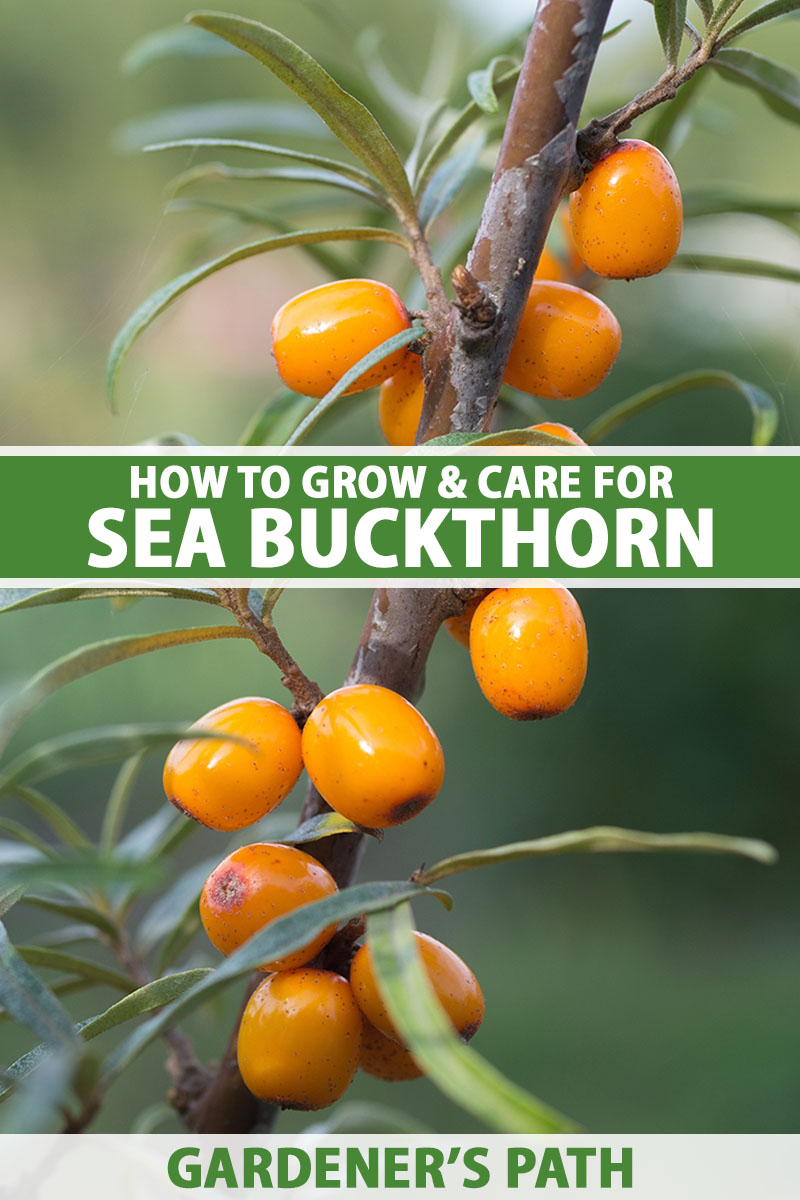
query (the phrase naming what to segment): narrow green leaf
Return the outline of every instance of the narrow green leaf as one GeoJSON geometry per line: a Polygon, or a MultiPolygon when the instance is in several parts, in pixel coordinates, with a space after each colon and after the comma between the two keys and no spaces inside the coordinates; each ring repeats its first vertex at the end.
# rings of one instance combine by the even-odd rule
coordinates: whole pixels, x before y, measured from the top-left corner
{"type": "Polygon", "coordinates": [[[670,264],[671,268],[687,270],[697,270],[726,273],[774,279],[786,282],[800,283],[800,269],[779,264],[721,255],[683,252],[676,255],[670,264]]]}
{"type": "Polygon", "coordinates": [[[480,440],[482,435],[479,433],[458,431],[430,439],[419,448],[423,449],[440,447],[445,448],[458,448],[474,444],[480,440]]]}
{"type": "MultiPolygon", "coordinates": [[[[283,158],[342,176],[372,192],[378,192],[381,188],[379,181],[368,172],[348,163],[316,154],[243,139],[199,137],[181,139],[151,144],[144,147],[144,152],[157,152],[174,149],[204,149],[240,151],[262,156],[283,158]]],[[[202,179],[204,169],[223,166],[218,163],[203,163],[186,171],[178,179],[193,183],[196,178],[202,179]]]]}
{"type": "MultiPolygon", "coordinates": [[[[92,1040],[101,1034],[145,1013],[174,1001],[200,982],[211,973],[209,968],[198,968],[180,973],[166,976],[143,986],[112,1005],[102,1013],[81,1023],[73,1032],[84,1041],[92,1040]]],[[[12,1082],[0,1090],[0,1099],[5,1098],[16,1083],[29,1074],[46,1052],[47,1046],[43,1044],[34,1048],[11,1065],[6,1071],[12,1082]]]]}
{"type": "Polygon", "coordinates": [[[365,73],[384,109],[402,120],[406,128],[414,131],[426,108],[425,99],[407,88],[394,76],[381,52],[385,39],[385,30],[381,27],[373,25],[360,30],[356,39],[356,50],[365,73]]]}
{"type": "Polygon", "coordinates": [[[9,910],[25,896],[26,888],[22,884],[9,887],[4,886],[0,892],[0,918],[4,917],[9,910]]]}
{"type": "Polygon", "coordinates": [[[730,190],[714,188],[689,189],[683,193],[684,218],[689,219],[724,213],[739,213],[758,216],[788,225],[796,230],[800,229],[800,200],[783,201],[743,194],[730,190]]]}
{"type": "Polygon", "coordinates": [[[753,426],[751,443],[756,446],[770,445],[777,429],[779,416],[777,406],[773,398],[761,388],[724,371],[711,370],[691,372],[674,378],[642,391],[614,406],[594,420],[584,432],[584,439],[591,444],[603,440],[629,418],[663,400],[683,392],[712,388],[731,390],[748,401],[753,413],[753,426]]]}
{"type": "Polygon", "coordinates": [[[601,42],[605,42],[614,38],[626,29],[631,23],[631,19],[625,19],[607,30],[602,34],[601,42]]]}
{"type": "Polygon", "coordinates": [[[75,1044],[76,1037],[71,1018],[59,1001],[29,968],[11,943],[4,926],[0,922],[0,1002],[13,1018],[35,1032],[41,1039],[49,1044],[68,1047],[75,1044]]]}
{"type": "Polygon", "coordinates": [[[401,210],[412,214],[414,205],[408,180],[396,151],[371,113],[357,100],[342,89],[314,58],[282,34],[257,22],[214,12],[193,13],[188,19],[194,24],[213,33],[250,54],[269,69],[319,115],[339,140],[346,145],[384,186],[401,210]]]}
{"type": "Polygon", "coordinates": [[[168,1120],[174,1120],[175,1110],[172,1106],[164,1101],[160,1101],[148,1106],[134,1118],[128,1132],[132,1134],[152,1134],[158,1131],[158,1127],[168,1120]]]}
{"type": "Polygon", "coordinates": [[[143,588],[134,586],[130,588],[48,588],[44,589],[0,588],[0,613],[80,600],[126,596],[169,598],[195,600],[210,604],[219,605],[219,598],[211,589],[171,587],[153,587],[143,588]]]}
{"type": "Polygon", "coordinates": [[[74,975],[86,981],[110,987],[127,994],[137,986],[131,978],[95,962],[51,948],[38,945],[17,945],[16,949],[21,958],[30,965],[61,971],[67,974],[74,975]]]}
{"type": "MultiPolygon", "coordinates": [[[[66,771],[115,761],[172,744],[186,737],[191,730],[191,737],[219,739],[219,734],[212,731],[191,728],[189,722],[175,723],[108,726],[66,734],[35,745],[8,764],[0,776],[0,795],[10,791],[19,792],[20,785],[35,783],[66,771]]],[[[241,741],[245,744],[243,739],[225,737],[221,740],[241,741]]],[[[80,843],[87,846],[89,840],[81,836],[80,843]]],[[[72,826],[71,835],[74,844],[76,827],[72,826]]]]}
{"type": "Polygon", "coordinates": [[[376,913],[368,918],[368,940],[378,986],[393,1023],[424,1071],[443,1094],[491,1128],[503,1133],[540,1134],[576,1132],[575,1124],[507,1079],[459,1038],[434,992],[417,950],[409,908],[407,904],[390,912],[376,913]]]}
{"type": "Polygon", "coordinates": [[[305,106],[284,101],[236,100],[222,100],[164,109],[130,121],[117,128],[113,139],[115,148],[121,153],[139,153],[148,144],[190,137],[232,136],[258,133],[328,138],[328,132],[322,122],[305,106]]]}
{"type": "MultiPolygon", "coordinates": [[[[46,861],[20,863],[4,868],[4,884],[24,885],[29,888],[49,890],[68,887],[82,891],[89,890],[102,890],[121,885],[133,886],[140,889],[155,886],[161,881],[162,873],[159,864],[152,862],[139,862],[119,857],[110,858],[93,852],[59,857],[46,861]]],[[[68,915],[82,919],[75,910],[68,915]]],[[[32,897],[26,896],[26,901],[32,901],[32,897]]],[[[96,914],[92,923],[98,923],[96,914]]]]}
{"type": "Polygon", "coordinates": [[[408,250],[408,243],[401,235],[385,229],[366,227],[346,227],[330,229],[295,231],[238,247],[224,255],[180,275],[154,293],[135,311],[115,337],[108,358],[106,372],[106,385],[109,402],[113,410],[116,382],[122,365],[131,347],[145,329],[181,295],[198,283],[228,266],[251,257],[276,250],[316,242],[370,240],[392,243],[408,250]]]}
{"type": "Polygon", "coordinates": [[[315,405],[286,440],[284,444],[288,446],[297,445],[303,442],[322,417],[342,398],[351,386],[357,382],[364,373],[390,355],[420,338],[424,332],[424,328],[420,322],[414,322],[410,328],[399,333],[388,339],[366,355],[345,373],[334,387],[322,398],[315,405]]]}
{"type": "Polygon", "coordinates": [[[460,195],[478,166],[485,139],[481,136],[473,139],[461,149],[442,162],[433,174],[420,202],[419,217],[423,229],[427,230],[441,213],[460,195]]]}
{"type": "Polygon", "coordinates": [[[256,413],[241,438],[240,444],[244,446],[283,445],[315,407],[317,400],[290,392],[285,392],[271,399],[256,413]]]}
{"type": "Polygon", "coordinates": [[[677,66],[686,18],[687,0],[653,0],[653,5],[657,27],[668,65],[672,67],[677,66]]]}
{"type": "Polygon", "coordinates": [[[189,909],[194,910],[199,922],[199,915],[196,911],[203,885],[209,875],[219,863],[221,855],[216,854],[184,870],[170,887],[156,899],[140,921],[136,934],[136,944],[139,951],[148,952],[160,942],[169,936],[182,921],[189,909]]]}
{"type": "Polygon", "coordinates": [[[25,1079],[14,1102],[4,1114],[0,1128],[0,1135],[52,1133],[63,1123],[62,1109],[67,1101],[76,1075],[77,1055],[75,1048],[63,1046],[57,1050],[44,1052],[31,1065],[29,1077],[25,1079]]]}
{"type": "Polygon", "coordinates": [[[130,800],[132,796],[148,752],[143,751],[134,755],[122,764],[114,781],[103,816],[99,844],[101,852],[110,853],[119,840],[130,800]]]}
{"type": "Polygon", "coordinates": [[[394,212],[390,203],[379,191],[354,182],[338,173],[308,167],[238,168],[215,162],[190,169],[171,182],[170,190],[175,193],[199,182],[228,181],[266,182],[275,181],[315,184],[343,190],[368,203],[373,203],[388,212],[394,212]]]}
{"type": "Polygon", "coordinates": [[[800,121],[800,75],[788,67],[754,52],[737,48],[731,49],[726,48],[721,50],[709,61],[721,76],[731,82],[751,89],[777,114],[796,123],[800,121]]]}
{"type": "Polygon", "coordinates": [[[383,908],[391,907],[416,895],[430,894],[416,884],[407,882],[382,882],[355,885],[332,896],[312,903],[272,922],[257,933],[182,997],[138,1029],[111,1054],[106,1067],[106,1081],[112,1081],[158,1036],[195,1007],[234,980],[250,973],[263,962],[286,956],[302,946],[329,926],[383,908]]]}
{"type": "Polygon", "coordinates": [[[751,12],[727,30],[720,39],[721,44],[725,45],[736,37],[760,25],[788,15],[796,14],[800,9],[800,0],[771,0],[751,12]]]}
{"type": "Polygon", "coordinates": [[[406,173],[410,179],[414,179],[421,156],[439,120],[447,108],[446,100],[439,100],[430,104],[424,117],[420,120],[413,145],[405,164],[406,173]]]}
{"type": "Polygon", "coordinates": [[[713,0],[695,0],[696,4],[702,15],[706,26],[708,25],[713,15],[714,7],[713,0]]]}
{"type": "Polygon", "coordinates": [[[218,58],[239,56],[242,51],[202,30],[184,24],[168,27],[151,33],[136,41],[124,55],[121,66],[124,74],[134,76],[151,64],[166,58],[180,57],[185,58],[218,58]]]}
{"type": "Polygon", "coordinates": [[[115,923],[110,917],[88,904],[81,904],[72,899],[65,899],[31,894],[26,890],[21,902],[51,913],[62,919],[76,921],[82,924],[92,925],[116,943],[119,938],[119,932],[115,923]]]}
{"type": "Polygon", "coordinates": [[[317,841],[330,836],[345,834],[358,834],[371,836],[380,841],[384,835],[382,830],[367,829],[356,824],[335,812],[330,812],[313,817],[303,823],[290,834],[280,839],[281,842],[291,845],[298,845],[317,841]]]}
{"type": "MultiPolygon", "coordinates": [[[[278,233],[293,233],[293,225],[278,217],[273,210],[267,212],[241,205],[215,201],[205,198],[192,197],[170,201],[165,208],[165,213],[203,212],[230,218],[238,224],[249,224],[264,227],[278,233]]],[[[296,247],[323,268],[334,279],[352,277],[358,274],[358,268],[347,258],[318,243],[306,243],[296,247]]]]}
{"type": "Polygon", "coordinates": [[[50,798],[33,789],[26,787],[14,787],[15,795],[43,820],[64,844],[74,849],[84,849],[90,846],[90,841],[69,815],[50,798]]]}
{"type": "Polygon", "coordinates": [[[468,90],[473,100],[483,112],[491,114],[497,113],[499,109],[498,99],[495,91],[495,84],[498,77],[510,69],[516,69],[520,66],[515,60],[506,55],[502,55],[491,60],[487,67],[469,73],[467,80],[468,90]]]}
{"type": "Polygon", "coordinates": [[[531,858],[573,853],[672,852],[735,855],[749,858],[765,865],[772,865],[777,859],[777,853],[771,845],[759,840],[709,833],[658,834],[612,827],[597,826],[449,857],[418,875],[419,882],[430,885],[452,875],[480,867],[531,858]]]}
{"type": "Polygon", "coordinates": [[[742,4],[743,0],[718,0],[714,10],[713,19],[711,23],[711,28],[718,34],[722,30],[742,4]]]}
{"type": "MultiPolygon", "coordinates": [[[[477,119],[485,115],[479,105],[473,100],[458,113],[451,124],[429,151],[414,181],[414,192],[417,197],[423,194],[436,168],[449,154],[463,135],[477,119]]],[[[503,97],[514,89],[521,69],[517,67],[497,78],[494,85],[494,92],[497,97],[503,97]]]]}
{"type": "MultiPolygon", "coordinates": [[[[41,838],[19,822],[6,818],[0,818],[0,832],[7,834],[13,839],[33,848],[41,855],[46,858],[54,858],[56,853],[55,849],[41,838]]],[[[8,874],[4,871],[4,881],[8,882],[8,874]]],[[[7,870],[13,871],[13,867],[7,870]]]]}
{"type": "Polygon", "coordinates": [[[230,625],[174,630],[156,634],[126,636],[84,646],[49,665],[32,678],[26,686],[4,704],[0,712],[0,753],[6,747],[12,735],[29,714],[44,700],[63,686],[105,667],[117,664],[142,654],[189,644],[229,638],[249,637],[241,627],[230,625]]]}

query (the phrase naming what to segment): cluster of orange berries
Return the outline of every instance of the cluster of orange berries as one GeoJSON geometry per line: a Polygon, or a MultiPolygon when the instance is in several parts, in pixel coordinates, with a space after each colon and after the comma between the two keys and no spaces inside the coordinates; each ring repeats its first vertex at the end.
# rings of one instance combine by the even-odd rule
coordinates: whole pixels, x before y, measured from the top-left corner
{"type": "MultiPolygon", "coordinates": [[[[588,271],[608,279],[630,279],[659,273],[675,256],[682,232],[682,201],[678,182],[668,161],[655,147],[634,139],[623,141],[595,164],[569,200],[568,263],[545,246],[508,360],[503,381],[518,390],[551,400],[579,398],[598,387],[610,372],[621,346],[621,330],[615,315],[598,297],[570,282],[588,271]]],[[[314,397],[322,397],[365,355],[410,326],[409,315],[396,293],[389,286],[372,280],[352,279],[319,286],[295,297],[280,309],[272,323],[272,345],[279,372],[289,389],[314,397]]],[[[404,348],[369,369],[346,390],[356,392],[380,385],[379,420],[386,439],[392,445],[413,445],[425,398],[420,356],[404,348]]]]}
{"type": "MultiPolygon", "coordinates": [[[[353,685],[326,696],[313,710],[301,732],[290,712],[266,698],[246,698],[226,703],[199,720],[195,727],[228,737],[187,738],[173,746],[164,768],[164,790],[175,807],[212,829],[241,830],[275,809],[290,792],[305,765],[314,784],[332,808],[359,824],[381,829],[408,820],[434,799],[444,779],[444,758],[438,738],[418,710],[397,693],[379,686],[353,685]]],[[[297,950],[261,965],[267,977],[249,999],[240,1025],[238,1051],[241,1075],[258,1098],[287,1107],[314,1109],[333,1103],[347,1089],[358,1068],[387,1081],[411,1079],[423,1074],[394,1028],[375,981],[368,942],[355,951],[348,976],[312,965],[338,931],[334,923],[297,950]]],[[[199,902],[202,923],[213,945],[227,956],[279,917],[337,893],[337,884],[326,868],[309,854],[288,844],[254,843],[233,851],[209,874],[199,902]]],[[[482,1021],[484,1004],[480,986],[470,969],[446,946],[423,934],[416,934],[422,959],[437,995],[462,1038],[470,1038],[482,1021]]]]}
{"type": "MultiPolygon", "coordinates": [[[[444,780],[444,756],[436,733],[413,705],[390,689],[376,685],[350,685],[325,696],[312,711],[301,731],[291,713],[273,700],[251,697],[228,702],[206,714],[194,726],[210,736],[181,739],[168,754],[163,775],[167,798],[186,815],[215,830],[238,831],[263,818],[285,799],[305,769],[331,808],[363,827],[386,828],[410,820],[435,798],[444,780]]],[[[287,1107],[316,1109],[342,1096],[358,1069],[390,1082],[423,1074],[393,1024],[377,986],[368,942],[356,949],[344,974],[313,965],[338,932],[332,924],[300,948],[260,965],[267,976],[249,999],[240,1026],[238,1050],[242,1078],[256,1097],[287,1107]]],[[[479,687],[497,710],[517,720],[551,716],[568,709],[580,692],[586,672],[586,636],[580,608],[566,588],[500,588],[478,596],[462,615],[447,622],[450,632],[469,645],[479,687]]],[[[208,875],[200,900],[201,921],[212,944],[227,956],[276,919],[338,892],[331,873],[308,853],[290,845],[256,842],[233,851],[208,875]]],[[[420,932],[414,935],[431,984],[460,1037],[470,1039],[482,1022],[485,1001],[475,975],[450,948],[420,932]]]]}

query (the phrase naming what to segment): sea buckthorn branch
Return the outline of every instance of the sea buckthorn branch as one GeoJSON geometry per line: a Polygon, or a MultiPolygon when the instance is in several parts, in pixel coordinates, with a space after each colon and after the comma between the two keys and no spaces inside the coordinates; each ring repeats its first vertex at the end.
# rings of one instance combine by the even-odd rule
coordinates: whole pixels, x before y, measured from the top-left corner
{"type": "Polygon", "coordinates": [[[249,605],[247,589],[217,589],[222,604],[231,612],[238,622],[249,634],[260,651],[272,660],[281,672],[281,682],[291,693],[294,699],[293,714],[301,725],[324,694],[316,682],[309,680],[283,643],[273,623],[261,620],[249,605]]]}
{"type": "Polygon", "coordinates": [[[479,229],[466,265],[470,277],[485,291],[497,314],[489,325],[478,325],[454,307],[443,330],[435,337],[423,359],[427,390],[417,441],[454,431],[474,431],[488,428],[510,350],[551,221],[574,169],[577,121],[610,7],[610,0],[541,0],[538,6],[479,229]]]}
{"type": "Polygon", "coordinates": [[[588,168],[616,146],[619,135],[628,129],[637,118],[661,104],[675,99],[679,88],[688,82],[714,55],[720,47],[719,43],[707,39],[697,44],[680,67],[667,69],[652,86],[633,98],[630,102],[604,117],[593,120],[578,133],[578,154],[581,165],[580,173],[570,180],[571,188],[579,185],[588,168]]]}
{"type": "MultiPolygon", "coordinates": [[[[550,223],[576,164],[576,124],[612,0],[540,0],[483,216],[462,282],[482,288],[496,310],[493,322],[476,331],[474,322],[449,305],[445,314],[439,294],[441,281],[423,235],[412,237],[431,309],[433,341],[425,355],[426,395],[418,441],[455,430],[479,430],[487,427],[510,350],[550,223]]],[[[462,612],[475,590],[467,589],[377,589],[346,683],[378,683],[413,701],[423,689],[426,661],[441,622],[462,612]]],[[[206,1094],[194,1108],[189,1120],[196,1131],[249,1132],[253,1121],[252,1101],[235,1063],[239,1020],[206,1094]],[[232,1113],[239,1114],[240,1125],[232,1124],[232,1113]]],[[[328,837],[315,846],[315,855],[342,888],[353,883],[363,851],[363,838],[354,834],[328,837]]],[[[302,821],[329,809],[327,803],[311,786],[302,811],[302,821]]],[[[258,623],[241,596],[228,604],[247,629],[258,623]]],[[[270,656],[268,635],[258,630],[257,644],[270,656]]],[[[269,1114],[262,1113],[261,1124],[269,1123],[269,1114]]]]}

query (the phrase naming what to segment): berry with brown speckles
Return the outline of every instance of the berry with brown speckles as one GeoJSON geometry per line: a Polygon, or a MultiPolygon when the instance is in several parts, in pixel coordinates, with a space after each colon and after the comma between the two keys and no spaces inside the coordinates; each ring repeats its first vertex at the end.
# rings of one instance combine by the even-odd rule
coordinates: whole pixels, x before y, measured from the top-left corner
{"type": "Polygon", "coordinates": [[[378,416],[382,431],[388,443],[394,446],[410,446],[414,444],[424,402],[424,382],[419,355],[409,354],[399,370],[381,385],[379,396],[378,416]]]}
{"type": "Polygon", "coordinates": [[[591,168],[581,186],[570,197],[571,229],[576,246],[583,260],[592,271],[606,278],[629,279],[653,275],[664,269],[672,260],[680,243],[683,221],[682,199],[678,182],[670,163],[658,149],[644,141],[629,139],[622,142],[591,168]]]}
{"type": "MultiPolygon", "coordinates": [[[[481,988],[474,974],[461,958],[445,945],[426,934],[415,931],[414,936],[425,969],[436,994],[459,1035],[467,1042],[475,1033],[484,1018],[485,1002],[481,988]]],[[[351,965],[350,980],[356,1002],[368,1021],[385,1036],[402,1044],[378,989],[369,944],[365,943],[358,950],[351,965]]]]}
{"type": "Polygon", "coordinates": [[[196,722],[194,728],[214,731],[245,740],[245,745],[238,741],[187,737],[176,744],[168,754],[163,773],[163,783],[168,800],[181,811],[209,828],[227,831],[239,830],[259,820],[278,806],[295,785],[302,770],[300,730],[290,713],[276,702],[263,698],[251,697],[231,701],[216,708],[196,722]]]}
{"type": "Polygon", "coordinates": [[[360,1058],[363,1021],[348,981],[333,972],[306,968],[270,975],[250,997],[241,1021],[238,1038],[238,1063],[243,1080],[251,1092],[261,1100],[287,1108],[309,1110],[324,1108],[340,1098],[353,1080],[360,1058]]]}
{"type": "Polygon", "coordinates": [[[492,591],[479,606],[471,624],[470,647],[473,668],[481,690],[495,709],[514,720],[531,720],[558,715],[570,707],[580,695],[587,671],[588,652],[584,622],[578,603],[566,588],[555,586],[538,588],[503,588],[492,591]]]}
{"type": "Polygon", "coordinates": [[[390,1082],[413,1080],[425,1074],[407,1049],[383,1034],[368,1022],[365,1017],[363,1024],[361,1054],[359,1066],[362,1071],[376,1078],[390,1082]]]}
{"type": "Polygon", "coordinates": [[[535,282],[531,288],[507,364],[503,382],[521,391],[546,398],[564,400],[583,396],[600,385],[609,373],[618,355],[621,343],[621,332],[616,317],[600,299],[579,288],[556,282],[535,282]]]}
{"type": "Polygon", "coordinates": [[[416,708],[394,691],[378,685],[350,685],[328,694],[313,710],[302,732],[303,760],[314,785],[330,806],[355,823],[373,828],[384,828],[408,821],[430,803],[440,790],[444,776],[444,756],[437,736],[416,708]]]}
{"type": "MultiPolygon", "coordinates": [[[[275,920],[305,905],[332,895],[338,890],[334,880],[325,867],[308,854],[294,847],[269,843],[257,843],[240,848],[229,855],[209,874],[201,894],[200,915],[206,932],[213,945],[225,955],[229,955],[257,932],[275,920]]],[[[301,949],[283,957],[262,964],[261,970],[285,970],[305,965],[318,954],[334,935],[337,927],[334,923],[301,949]]]]}
{"type": "MultiPolygon", "coordinates": [[[[347,279],[319,286],[298,295],[282,306],[273,319],[271,332],[273,352],[280,376],[291,390],[312,397],[323,397],[353,367],[366,355],[387,340],[410,327],[408,313],[395,291],[384,283],[367,279],[347,279]]],[[[369,369],[348,389],[346,395],[376,386],[395,373],[407,359],[408,351],[404,347],[369,369]]]]}

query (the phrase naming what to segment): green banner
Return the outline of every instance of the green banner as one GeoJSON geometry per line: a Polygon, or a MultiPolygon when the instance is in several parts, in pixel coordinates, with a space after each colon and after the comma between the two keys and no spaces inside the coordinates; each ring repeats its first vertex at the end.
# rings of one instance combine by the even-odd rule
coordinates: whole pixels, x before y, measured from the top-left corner
{"type": "Polygon", "coordinates": [[[800,541],[796,528],[800,487],[800,455],[792,451],[600,453],[561,451],[431,449],[400,453],[377,450],[204,450],[161,447],[113,452],[4,452],[0,461],[0,577],[11,582],[186,580],[205,582],[290,580],[324,582],[531,578],[542,574],[581,580],[800,580],[800,541]]]}

